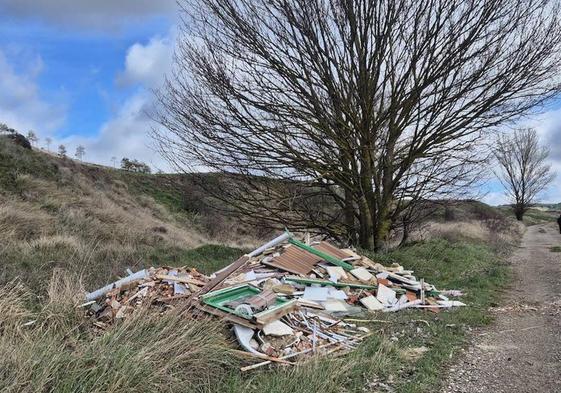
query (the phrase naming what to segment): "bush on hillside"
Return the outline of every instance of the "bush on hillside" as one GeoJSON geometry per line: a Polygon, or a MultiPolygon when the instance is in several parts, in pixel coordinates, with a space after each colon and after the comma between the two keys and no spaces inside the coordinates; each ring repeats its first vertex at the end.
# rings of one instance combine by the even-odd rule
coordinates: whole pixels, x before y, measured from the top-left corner
{"type": "Polygon", "coordinates": [[[149,166],[145,163],[139,161],[135,159],[131,160],[127,158],[123,158],[121,162],[121,168],[128,171],[140,173],[144,173],[146,174],[151,173],[151,170],[149,166]]]}

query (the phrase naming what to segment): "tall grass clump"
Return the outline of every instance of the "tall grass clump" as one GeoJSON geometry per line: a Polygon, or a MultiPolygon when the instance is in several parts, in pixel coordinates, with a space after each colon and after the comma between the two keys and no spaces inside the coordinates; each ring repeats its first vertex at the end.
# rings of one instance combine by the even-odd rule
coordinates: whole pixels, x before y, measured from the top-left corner
{"type": "Polygon", "coordinates": [[[221,381],[237,364],[221,326],[210,320],[191,320],[179,311],[170,311],[164,314],[157,314],[147,310],[141,310],[102,333],[92,331],[92,323],[76,305],[83,300],[78,279],[58,271],[49,284],[48,297],[39,307],[32,308],[30,300],[33,296],[21,283],[12,282],[0,289],[0,371],[0,391],[10,393],[63,392],[203,392],[210,391],[213,385],[221,381]]]}

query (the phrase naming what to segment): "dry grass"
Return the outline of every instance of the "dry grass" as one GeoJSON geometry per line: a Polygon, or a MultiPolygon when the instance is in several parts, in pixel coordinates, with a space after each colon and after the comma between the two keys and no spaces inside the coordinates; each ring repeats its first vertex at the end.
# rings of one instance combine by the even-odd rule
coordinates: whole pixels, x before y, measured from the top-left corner
{"type": "MultiPolygon", "coordinates": [[[[23,151],[16,146],[0,145],[0,255],[0,283],[7,283],[15,277],[20,277],[38,292],[45,293],[48,276],[53,269],[62,268],[80,274],[89,289],[102,284],[123,273],[126,268],[139,268],[154,264],[181,264],[179,257],[190,249],[218,241],[211,242],[192,217],[181,212],[173,212],[150,196],[133,190],[112,171],[105,169],[94,169],[66,160],[60,160],[40,153],[23,151]]],[[[227,235],[222,240],[227,241],[227,235]]]]}
{"type": "Polygon", "coordinates": [[[434,239],[445,239],[452,242],[456,242],[462,240],[484,242],[493,246],[508,245],[514,244],[519,240],[525,229],[523,224],[513,219],[507,218],[503,219],[476,220],[447,222],[438,222],[430,221],[424,224],[412,234],[412,240],[419,241],[426,241],[434,239]]]}
{"type": "Polygon", "coordinates": [[[210,391],[237,363],[222,332],[220,326],[210,321],[193,321],[178,312],[170,312],[162,316],[140,311],[102,335],[93,335],[82,311],[75,306],[82,300],[78,277],[57,271],[50,281],[47,299],[39,309],[29,309],[29,298],[33,296],[21,283],[13,282],[0,289],[0,364],[0,391],[17,393],[36,392],[173,392],[180,391],[191,392],[210,391]],[[31,320],[37,321],[29,326],[23,325],[31,320]]]}

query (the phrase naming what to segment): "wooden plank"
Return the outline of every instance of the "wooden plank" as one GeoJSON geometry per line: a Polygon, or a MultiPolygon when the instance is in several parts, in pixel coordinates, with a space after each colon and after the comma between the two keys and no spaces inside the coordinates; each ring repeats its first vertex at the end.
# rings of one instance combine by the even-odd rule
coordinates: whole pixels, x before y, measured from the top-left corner
{"type": "Polygon", "coordinates": [[[230,265],[225,269],[220,272],[215,278],[210,280],[196,295],[202,295],[210,291],[223,282],[227,278],[238,270],[246,264],[250,260],[249,256],[244,255],[230,265]]]}
{"type": "Polygon", "coordinates": [[[254,314],[254,317],[258,325],[263,325],[268,323],[274,320],[280,319],[281,317],[297,310],[300,306],[297,300],[292,300],[282,306],[275,308],[271,310],[264,311],[260,313],[254,314]]]}
{"type": "Polygon", "coordinates": [[[262,359],[270,362],[274,362],[289,365],[293,365],[295,364],[291,362],[280,358],[271,357],[264,354],[260,355],[244,351],[234,349],[233,352],[243,356],[254,358],[262,359]]]}
{"type": "Polygon", "coordinates": [[[202,281],[194,279],[183,277],[174,276],[161,274],[156,274],[156,278],[163,281],[173,281],[183,283],[191,284],[199,286],[203,286],[207,284],[206,283],[202,281]]]}
{"type": "MultiPolygon", "coordinates": [[[[276,359],[280,359],[282,360],[294,357],[312,352],[312,351],[322,349],[339,343],[335,342],[329,342],[331,343],[324,344],[319,346],[315,348],[310,348],[299,352],[286,355],[276,359]]],[[[251,370],[271,363],[273,361],[270,360],[244,367],[240,369],[242,372],[251,370]]]]}

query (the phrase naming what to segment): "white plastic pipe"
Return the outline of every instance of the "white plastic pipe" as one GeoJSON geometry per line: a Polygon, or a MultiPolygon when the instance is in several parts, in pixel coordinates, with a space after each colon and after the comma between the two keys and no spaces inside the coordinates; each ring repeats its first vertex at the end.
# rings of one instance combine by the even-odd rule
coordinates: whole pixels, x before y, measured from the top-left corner
{"type": "Polygon", "coordinates": [[[95,300],[101,297],[110,291],[115,288],[119,288],[125,284],[137,280],[143,279],[149,275],[147,270],[143,269],[133,274],[123,278],[113,283],[107,285],[93,292],[86,294],[86,300],[88,301],[95,300]]]}
{"type": "Polygon", "coordinates": [[[291,234],[287,231],[286,230],[283,234],[265,244],[248,254],[249,257],[253,257],[258,255],[265,251],[267,249],[273,247],[282,242],[290,238],[291,234]]]}

